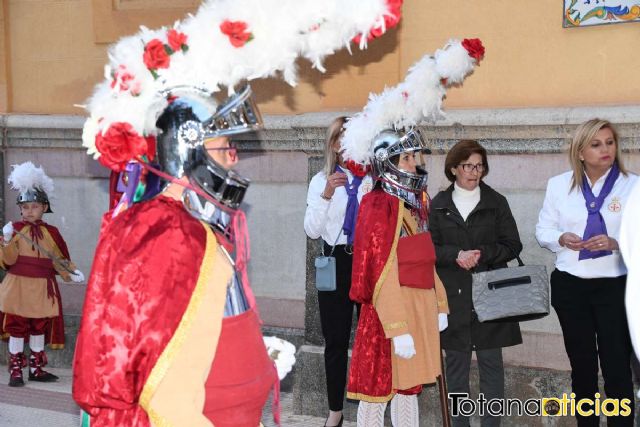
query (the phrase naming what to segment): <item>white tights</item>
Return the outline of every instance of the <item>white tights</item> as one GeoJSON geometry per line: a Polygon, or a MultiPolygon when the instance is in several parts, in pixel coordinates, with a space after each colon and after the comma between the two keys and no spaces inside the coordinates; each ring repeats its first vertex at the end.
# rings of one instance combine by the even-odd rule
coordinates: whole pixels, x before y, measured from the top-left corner
{"type": "MultiPolygon", "coordinates": [[[[418,427],[419,423],[419,415],[417,395],[406,395],[396,394],[391,401],[391,419],[393,427],[418,427]]],[[[360,400],[357,415],[357,427],[384,427],[384,415],[387,404],[386,402],[380,403],[372,403],[360,400]]]]}

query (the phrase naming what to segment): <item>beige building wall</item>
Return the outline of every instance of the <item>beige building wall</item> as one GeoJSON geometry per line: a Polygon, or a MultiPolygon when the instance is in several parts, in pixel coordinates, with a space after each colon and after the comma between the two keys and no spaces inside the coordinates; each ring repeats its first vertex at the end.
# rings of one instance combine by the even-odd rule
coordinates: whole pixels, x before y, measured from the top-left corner
{"type": "MultiPolygon", "coordinates": [[[[637,77],[640,61],[634,47],[640,35],[638,25],[626,24],[570,29],[562,29],[562,11],[558,0],[518,1],[490,0],[405,0],[403,21],[400,28],[373,42],[366,52],[355,51],[353,56],[343,52],[327,60],[327,75],[311,69],[308,63],[301,63],[300,84],[295,89],[278,80],[259,81],[255,85],[264,112],[285,114],[361,108],[369,92],[397,83],[408,67],[423,54],[442,46],[449,37],[480,37],[486,46],[486,58],[462,90],[451,90],[445,105],[449,108],[483,108],[637,104],[640,100],[640,81],[637,77]]],[[[153,27],[171,23],[186,12],[196,10],[197,0],[5,0],[0,17],[0,76],[0,112],[62,114],[83,114],[74,104],[81,104],[90,94],[93,86],[102,78],[108,44],[119,36],[132,33],[140,23],[153,27]]]]}
{"type": "Polygon", "coordinates": [[[7,111],[9,103],[9,80],[7,72],[8,72],[8,52],[9,42],[7,38],[8,37],[6,13],[7,4],[4,0],[0,0],[0,5],[0,112],[7,111]]]}

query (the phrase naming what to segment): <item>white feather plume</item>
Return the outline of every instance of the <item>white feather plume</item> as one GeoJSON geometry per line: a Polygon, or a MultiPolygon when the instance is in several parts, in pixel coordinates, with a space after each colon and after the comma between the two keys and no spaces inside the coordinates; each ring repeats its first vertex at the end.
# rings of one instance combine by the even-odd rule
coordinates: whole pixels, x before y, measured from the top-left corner
{"type": "Polygon", "coordinates": [[[415,126],[424,120],[431,122],[443,118],[442,103],[447,87],[459,84],[472,72],[477,62],[459,40],[450,40],[446,46],[436,51],[433,56],[426,55],[410,68],[404,81],[392,88],[386,88],[378,95],[370,93],[368,102],[361,113],[357,114],[345,124],[345,130],[341,143],[345,160],[351,160],[359,164],[368,165],[373,154],[373,141],[376,135],[385,129],[415,126]]]}
{"type": "Polygon", "coordinates": [[[44,170],[40,167],[36,167],[32,162],[28,161],[17,165],[12,165],[12,170],[8,178],[8,181],[12,189],[22,193],[30,190],[37,189],[43,191],[51,198],[53,197],[54,187],[53,180],[45,174],[44,170]]]}
{"type": "Polygon", "coordinates": [[[145,47],[154,39],[169,47],[169,28],[154,30],[142,27],[136,35],[123,38],[109,49],[109,64],[105,70],[105,80],[97,85],[86,107],[90,114],[90,123],[84,129],[83,141],[89,152],[95,156],[95,136],[100,132],[104,133],[112,123],[128,122],[139,135],[154,135],[156,119],[169,102],[161,95],[166,89],[182,86],[194,86],[212,93],[226,86],[230,92],[241,81],[273,76],[279,72],[289,84],[296,84],[296,59],[302,56],[323,72],[322,59],[347,45],[357,35],[368,35],[372,29],[384,29],[384,17],[390,13],[390,4],[385,0],[206,0],[195,14],[175,24],[172,28],[186,36],[186,48],[168,50],[170,63],[168,67],[151,70],[144,63],[145,47]],[[228,34],[223,33],[221,25],[226,21],[245,23],[251,38],[240,46],[234,46],[228,34]]]}

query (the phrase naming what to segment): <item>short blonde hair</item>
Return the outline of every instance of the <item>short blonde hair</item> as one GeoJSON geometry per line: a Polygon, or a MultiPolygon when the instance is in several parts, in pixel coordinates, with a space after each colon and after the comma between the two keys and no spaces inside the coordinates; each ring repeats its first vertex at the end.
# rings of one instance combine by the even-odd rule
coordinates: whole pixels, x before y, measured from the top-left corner
{"type": "Polygon", "coordinates": [[[344,130],[343,126],[347,120],[346,115],[335,118],[328,128],[324,151],[324,155],[325,165],[323,169],[327,177],[334,173],[337,162],[337,153],[334,152],[332,147],[334,143],[340,139],[344,130]]]}
{"type": "Polygon", "coordinates": [[[599,130],[607,128],[611,130],[616,147],[616,154],[615,159],[622,174],[626,176],[628,172],[625,167],[621,155],[621,150],[617,131],[609,121],[597,118],[594,118],[579,125],[574,134],[569,151],[569,159],[573,173],[572,181],[570,191],[580,188],[583,178],[584,172],[584,166],[580,158],[581,152],[593,139],[599,130]]]}

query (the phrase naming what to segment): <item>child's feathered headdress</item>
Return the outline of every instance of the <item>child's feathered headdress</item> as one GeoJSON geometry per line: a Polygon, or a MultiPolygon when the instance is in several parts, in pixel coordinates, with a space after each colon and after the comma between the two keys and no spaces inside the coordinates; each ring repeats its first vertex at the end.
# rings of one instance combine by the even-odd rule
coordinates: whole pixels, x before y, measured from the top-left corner
{"type": "Polygon", "coordinates": [[[54,187],[53,179],[49,178],[41,167],[36,167],[31,161],[26,162],[12,166],[12,170],[8,178],[8,182],[13,190],[18,191],[17,203],[36,202],[47,204],[47,209],[44,213],[52,213],[50,205],[49,198],[53,197],[54,187]]]}
{"type": "Polygon", "coordinates": [[[41,167],[36,167],[32,162],[28,161],[14,166],[12,166],[12,170],[8,178],[8,181],[12,189],[22,193],[32,190],[39,190],[51,197],[53,196],[54,188],[53,179],[49,178],[41,167]]]}

